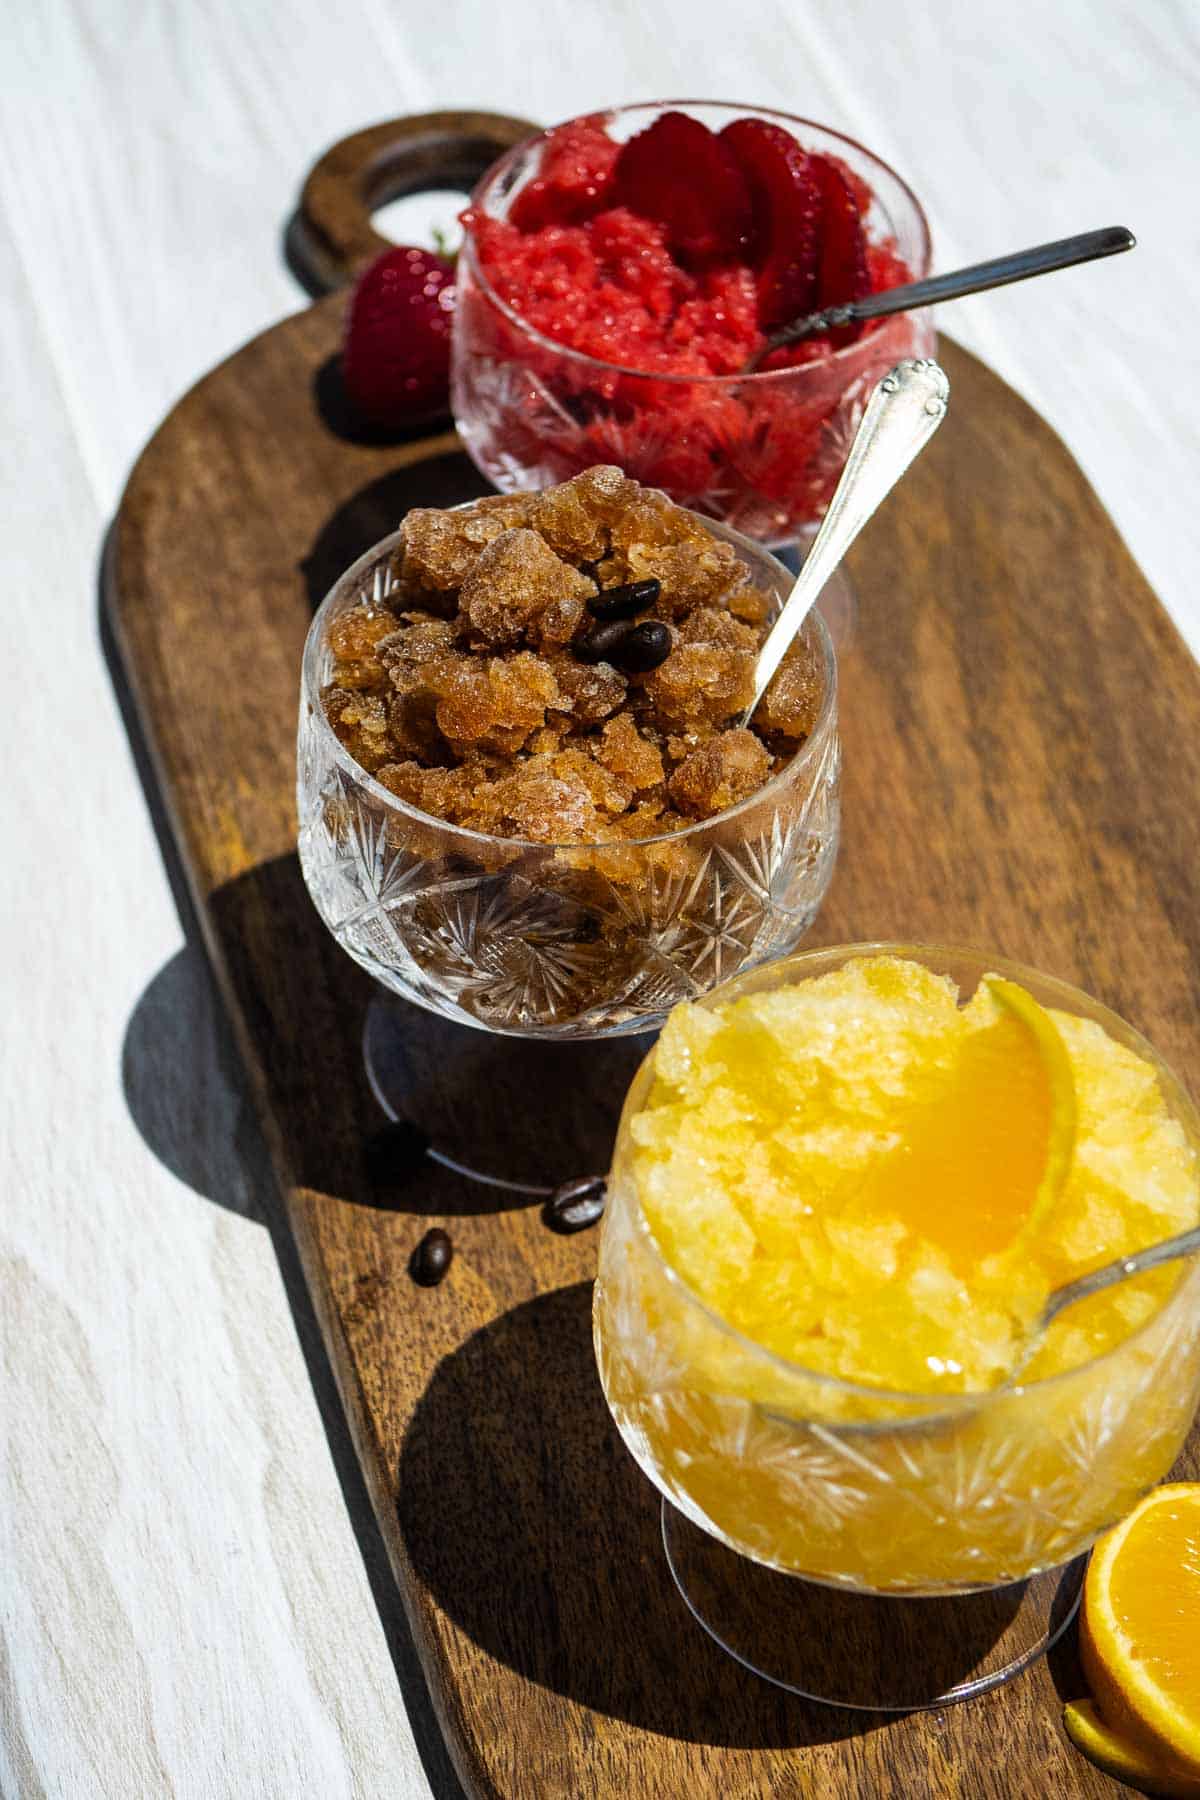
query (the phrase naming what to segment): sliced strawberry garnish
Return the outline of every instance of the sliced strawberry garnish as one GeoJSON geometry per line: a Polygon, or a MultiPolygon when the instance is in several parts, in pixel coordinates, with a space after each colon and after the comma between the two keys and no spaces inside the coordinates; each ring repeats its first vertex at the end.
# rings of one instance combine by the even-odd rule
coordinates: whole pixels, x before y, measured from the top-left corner
{"type": "MultiPolygon", "coordinates": [[[[822,197],[817,308],[823,309],[857,300],[870,291],[866,241],[859,202],[842,166],[822,156],[815,154],[809,159],[820,183],[822,197]]],[[[839,328],[830,334],[836,347],[852,341],[861,333],[861,323],[839,328]]]]}
{"type": "Polygon", "coordinates": [[[667,112],[622,147],[617,161],[610,203],[663,225],[670,250],[684,264],[695,265],[733,258],[744,252],[751,224],[750,197],[737,160],[723,141],[699,121],[679,112],[667,112]]]}
{"type": "Polygon", "coordinates": [[[811,167],[813,161],[785,128],[762,120],[741,119],[726,127],[719,136],[737,160],[750,190],[754,222],[753,255],[758,271],[759,325],[767,333],[815,308],[819,257],[818,229],[823,193],[811,167]]]}
{"type": "Polygon", "coordinates": [[[537,177],[526,185],[517,196],[510,213],[510,222],[527,233],[547,226],[579,223],[610,206],[609,193],[620,147],[606,134],[602,115],[593,115],[554,129],[546,137],[537,177]]]}
{"type": "Polygon", "coordinates": [[[859,208],[860,213],[864,218],[869,211],[874,198],[873,192],[868,182],[844,159],[825,151],[813,154],[818,155],[822,161],[830,164],[842,174],[849,186],[859,208]]]}

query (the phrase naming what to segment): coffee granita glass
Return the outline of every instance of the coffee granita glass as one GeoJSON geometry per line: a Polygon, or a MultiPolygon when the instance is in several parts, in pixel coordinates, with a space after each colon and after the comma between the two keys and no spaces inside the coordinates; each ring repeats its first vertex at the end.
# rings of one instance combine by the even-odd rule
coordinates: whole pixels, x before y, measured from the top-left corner
{"type": "Polygon", "coordinates": [[[813,922],[832,876],[839,831],[836,660],[824,621],[814,613],[746,726],[756,653],[793,579],[773,556],[731,528],[693,514],[604,465],[540,493],[497,495],[448,510],[419,509],[343,574],[315,615],[304,650],[298,748],[299,848],[304,877],[319,913],[341,946],[391,992],[456,1022],[515,1036],[587,1039],[651,1030],[675,1004],[796,946],[813,922]]]}

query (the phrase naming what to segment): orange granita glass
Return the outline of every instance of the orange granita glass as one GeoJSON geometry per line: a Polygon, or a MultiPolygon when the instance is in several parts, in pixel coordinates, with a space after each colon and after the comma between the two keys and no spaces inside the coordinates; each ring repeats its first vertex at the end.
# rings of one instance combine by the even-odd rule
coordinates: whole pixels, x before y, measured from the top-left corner
{"type": "Polygon", "coordinates": [[[1027,1329],[1052,1287],[1197,1222],[1200,1119],[1157,1053],[1115,1015],[1066,984],[968,952],[903,949],[812,951],[754,972],[672,1015],[629,1092],[616,1146],[595,1297],[595,1337],[604,1392],[627,1447],[676,1510],[746,1559],[860,1593],[945,1596],[1015,1582],[1073,1559],[1166,1473],[1183,1442],[1200,1392],[1200,1268],[1194,1261],[1141,1275],[1062,1313],[1015,1384],[1008,1379],[1027,1329]],[[940,1160],[931,1138],[940,1115],[948,1146],[940,1160]]]}

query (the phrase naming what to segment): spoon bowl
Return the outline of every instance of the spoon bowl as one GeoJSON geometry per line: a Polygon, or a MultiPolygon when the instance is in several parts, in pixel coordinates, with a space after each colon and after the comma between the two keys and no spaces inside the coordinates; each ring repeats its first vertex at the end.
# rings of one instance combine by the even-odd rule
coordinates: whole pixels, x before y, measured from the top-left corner
{"type": "Polygon", "coordinates": [[[1145,1248],[1129,1256],[1116,1259],[1053,1290],[1026,1336],[1012,1370],[1003,1385],[1008,1388],[1015,1385],[1036,1354],[1049,1327],[1062,1312],[1093,1295],[1156,1267],[1200,1253],[1200,1224],[1145,1248]]]}

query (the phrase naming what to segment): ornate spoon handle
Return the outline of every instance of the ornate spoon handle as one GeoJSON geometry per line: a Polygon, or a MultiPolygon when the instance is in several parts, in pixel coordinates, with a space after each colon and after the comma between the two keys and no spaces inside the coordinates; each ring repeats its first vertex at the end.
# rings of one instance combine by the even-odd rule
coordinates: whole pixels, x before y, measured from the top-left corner
{"type": "Polygon", "coordinates": [[[948,404],[949,382],[942,368],[930,359],[908,359],[896,365],[877,385],[866,408],[840,480],[796,582],[761,649],[756,666],[754,698],[741,723],[747,722],[810,610],[857,535],[940,424],[948,404]]]}

